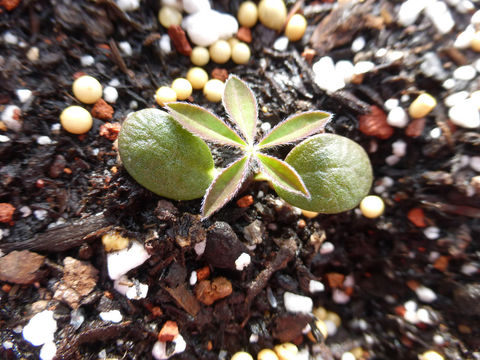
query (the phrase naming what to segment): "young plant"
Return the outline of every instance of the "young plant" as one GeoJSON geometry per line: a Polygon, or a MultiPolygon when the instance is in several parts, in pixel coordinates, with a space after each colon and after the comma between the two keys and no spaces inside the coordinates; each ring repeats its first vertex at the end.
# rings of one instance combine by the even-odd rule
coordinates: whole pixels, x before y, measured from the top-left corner
{"type": "Polygon", "coordinates": [[[139,183],[157,194],[177,200],[193,198],[200,193],[205,193],[202,206],[202,215],[205,219],[218,210],[236,195],[242,184],[250,174],[257,171],[257,178],[268,180],[280,196],[292,205],[315,212],[334,213],[345,211],[355,207],[370,190],[373,176],[369,159],[362,147],[347,138],[332,134],[311,135],[322,131],[331,118],[331,114],[323,111],[312,111],[293,115],[277,125],[261,139],[256,141],[258,114],[255,97],[247,85],[237,77],[232,76],[226,82],[223,97],[223,104],[236,130],[204,108],[183,102],[175,102],[166,104],[171,117],[162,111],[150,109],[138,112],[129,117],[123,126],[119,138],[119,152],[127,170],[139,183]],[[210,152],[205,150],[206,144],[199,138],[219,144],[238,148],[242,154],[238,159],[214,176],[213,161],[210,152]],[[265,153],[265,151],[281,145],[293,143],[306,139],[291,150],[284,161],[265,153]],[[157,115],[161,120],[154,120],[157,115]]]}

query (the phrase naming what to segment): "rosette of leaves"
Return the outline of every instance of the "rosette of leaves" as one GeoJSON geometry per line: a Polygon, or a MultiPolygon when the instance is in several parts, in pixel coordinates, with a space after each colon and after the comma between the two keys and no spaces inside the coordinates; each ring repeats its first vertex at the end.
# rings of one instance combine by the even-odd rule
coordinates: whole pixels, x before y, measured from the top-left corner
{"type": "Polygon", "coordinates": [[[297,142],[323,130],[325,126],[331,118],[331,114],[324,111],[312,111],[293,115],[277,125],[261,139],[256,141],[258,114],[257,104],[253,93],[245,83],[235,76],[230,76],[225,85],[223,104],[235,129],[206,109],[189,103],[175,102],[167,104],[168,112],[184,129],[205,140],[222,145],[235,147],[241,150],[242,156],[217,174],[205,194],[202,206],[202,215],[205,219],[218,210],[234,197],[247,177],[256,169],[269,181],[280,195],[293,205],[312,211],[328,213],[344,211],[355,207],[368,192],[372,182],[372,172],[368,156],[360,146],[347,138],[331,134],[322,134],[306,140],[293,149],[285,161],[272,156],[264,152],[278,146],[297,142]]]}

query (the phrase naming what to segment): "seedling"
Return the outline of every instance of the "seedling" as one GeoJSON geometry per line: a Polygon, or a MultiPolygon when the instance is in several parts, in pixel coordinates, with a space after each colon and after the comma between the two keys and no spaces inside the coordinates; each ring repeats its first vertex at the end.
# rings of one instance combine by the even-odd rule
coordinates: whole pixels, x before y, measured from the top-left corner
{"type": "MultiPolygon", "coordinates": [[[[347,138],[332,134],[311,135],[322,131],[331,118],[331,114],[323,111],[311,111],[293,115],[277,125],[267,134],[256,141],[258,114],[255,97],[247,85],[237,77],[231,76],[226,82],[223,97],[223,104],[235,129],[204,108],[189,103],[175,102],[167,104],[168,111],[175,121],[189,133],[210,142],[237,148],[243,154],[238,159],[217,173],[205,193],[202,206],[202,216],[206,219],[233,198],[249,175],[256,172],[256,178],[269,181],[280,196],[293,205],[307,210],[325,213],[336,213],[354,208],[368,192],[372,182],[372,172],[368,156],[360,146],[347,138]],[[279,146],[293,143],[306,139],[292,150],[284,161],[264,152],[279,146]]],[[[158,194],[175,199],[185,199],[178,196],[179,188],[189,189],[180,182],[192,176],[196,179],[206,179],[214,174],[209,166],[193,170],[186,166],[179,165],[179,161],[171,160],[172,156],[163,151],[163,171],[155,170],[155,175],[141,158],[145,153],[150,159],[150,167],[155,167],[153,159],[158,158],[147,146],[153,142],[147,137],[152,136],[158,144],[152,148],[165,148],[160,142],[165,141],[169,149],[182,148],[183,154],[190,152],[194,165],[204,157],[210,157],[204,164],[211,164],[211,154],[204,152],[200,155],[198,150],[204,146],[198,142],[189,144],[177,142],[183,140],[175,134],[163,131],[161,137],[154,135],[158,130],[145,130],[148,125],[142,117],[134,114],[123,127],[119,140],[120,155],[129,173],[143,185],[158,194]],[[178,194],[167,193],[160,184],[176,174],[167,175],[169,171],[182,171],[182,177],[174,188],[178,194]]],[[[163,114],[163,124],[172,125],[163,114]]],[[[196,188],[197,192],[202,189],[203,185],[196,188]]]]}

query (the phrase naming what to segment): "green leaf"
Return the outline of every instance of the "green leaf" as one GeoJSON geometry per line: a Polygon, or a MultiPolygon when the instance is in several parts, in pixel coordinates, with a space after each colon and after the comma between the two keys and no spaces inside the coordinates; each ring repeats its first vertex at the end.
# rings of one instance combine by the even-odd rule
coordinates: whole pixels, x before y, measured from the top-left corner
{"type": "Polygon", "coordinates": [[[259,148],[265,148],[294,142],[303,139],[320,131],[322,131],[333,115],[323,111],[312,111],[310,112],[305,112],[291,116],[273,128],[259,143],[259,148]]]}
{"type": "Polygon", "coordinates": [[[207,218],[222,207],[235,196],[248,173],[250,162],[250,156],[244,156],[230,165],[218,174],[207,191],[202,206],[202,217],[207,218]]]}
{"type": "Polygon", "coordinates": [[[267,176],[271,182],[287,191],[290,191],[295,193],[302,194],[308,198],[311,197],[301,178],[292,166],[281,160],[258,152],[256,155],[259,161],[260,168],[263,174],[267,176]]]}
{"type": "Polygon", "coordinates": [[[228,125],[206,109],[199,106],[181,102],[171,102],[166,105],[171,115],[182,127],[201,138],[206,140],[225,145],[229,145],[238,147],[246,145],[244,140],[241,139],[228,125]]]}
{"type": "Polygon", "coordinates": [[[204,141],[185,130],[164,111],[156,109],[144,109],[129,115],[123,124],[119,136],[119,153],[123,164],[127,171],[140,185],[161,196],[177,200],[189,200],[202,197],[214,178],[214,164],[212,156],[208,147],[204,141]]]}
{"type": "Polygon", "coordinates": [[[311,199],[289,192],[274,184],[275,191],[285,200],[296,207],[311,211],[325,213],[338,213],[354,208],[368,193],[371,187],[373,177],[371,165],[367,154],[361,146],[348,138],[332,134],[319,134],[300,143],[286,157],[285,161],[294,167],[303,180],[311,195],[311,199]]]}
{"type": "Polygon", "coordinates": [[[230,116],[232,121],[238,126],[245,138],[248,144],[253,144],[256,131],[257,117],[257,104],[253,93],[247,85],[236,76],[230,76],[226,83],[223,98],[223,103],[226,110],[230,116]]]}

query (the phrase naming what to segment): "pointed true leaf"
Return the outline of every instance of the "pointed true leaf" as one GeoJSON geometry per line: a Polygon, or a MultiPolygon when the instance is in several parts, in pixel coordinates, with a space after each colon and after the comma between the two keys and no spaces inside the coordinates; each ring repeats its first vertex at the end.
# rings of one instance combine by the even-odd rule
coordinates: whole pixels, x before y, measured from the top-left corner
{"type": "Polygon", "coordinates": [[[202,217],[207,218],[226,204],[229,200],[233,198],[240,188],[248,173],[250,162],[250,156],[245,156],[229,165],[229,166],[219,173],[210,186],[205,195],[202,207],[202,217]]]}
{"type": "Polygon", "coordinates": [[[261,170],[269,179],[275,185],[293,193],[303,194],[306,198],[310,198],[310,195],[301,178],[292,166],[281,160],[265,154],[257,153],[257,157],[261,170]]]}
{"type": "Polygon", "coordinates": [[[259,148],[265,148],[290,143],[301,140],[313,134],[323,130],[327,123],[331,120],[332,114],[322,111],[312,111],[293,115],[273,128],[259,143],[259,148]]]}
{"type": "Polygon", "coordinates": [[[230,116],[232,121],[236,124],[246,139],[247,143],[252,144],[256,133],[257,115],[257,104],[253,93],[245,83],[236,76],[230,76],[226,83],[223,98],[223,103],[226,110],[230,116]]]}
{"type": "Polygon", "coordinates": [[[184,128],[195,135],[205,140],[211,141],[216,143],[238,147],[246,145],[244,141],[225,123],[209,111],[199,106],[181,102],[173,102],[166,105],[172,117],[184,128]]]}

